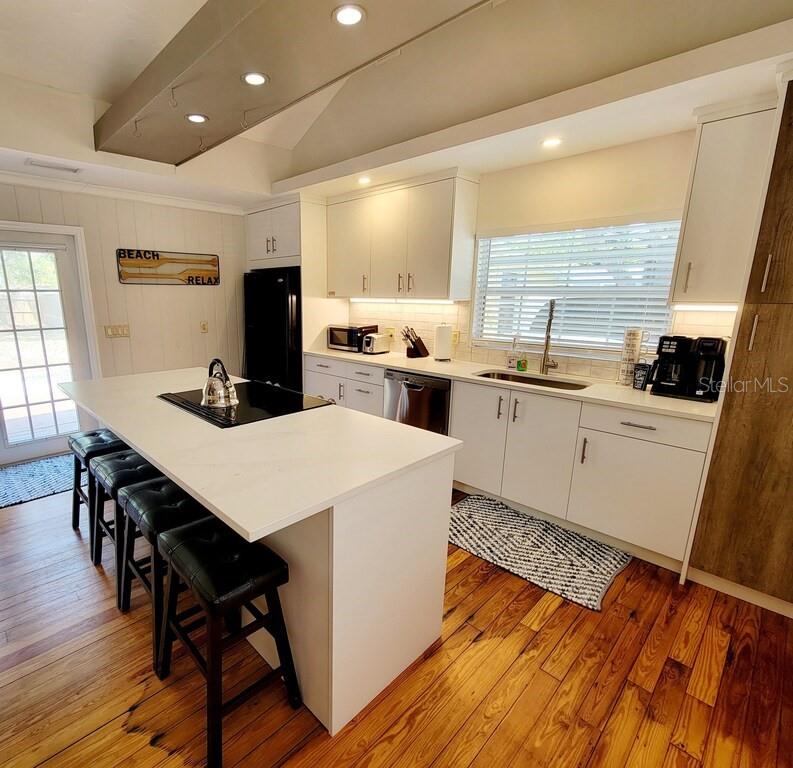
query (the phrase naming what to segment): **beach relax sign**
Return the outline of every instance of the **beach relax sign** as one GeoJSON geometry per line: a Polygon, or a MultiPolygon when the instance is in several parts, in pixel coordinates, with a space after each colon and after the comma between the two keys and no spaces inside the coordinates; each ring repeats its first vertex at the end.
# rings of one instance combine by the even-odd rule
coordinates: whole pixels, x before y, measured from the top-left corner
{"type": "Polygon", "coordinates": [[[135,284],[215,286],[220,285],[219,256],[211,254],[188,253],[121,248],[117,248],[116,253],[117,266],[120,284],[135,284]]]}

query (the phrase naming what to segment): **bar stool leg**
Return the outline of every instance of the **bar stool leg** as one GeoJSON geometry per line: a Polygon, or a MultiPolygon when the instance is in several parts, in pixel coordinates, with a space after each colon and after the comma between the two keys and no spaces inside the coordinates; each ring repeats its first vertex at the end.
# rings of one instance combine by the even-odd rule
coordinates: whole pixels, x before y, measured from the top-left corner
{"type": "Polygon", "coordinates": [[[301,706],[302,701],[294,664],[279,596],[277,588],[268,590],[265,594],[269,614],[272,620],[273,632],[282,673],[286,688],[290,705],[296,709],[301,706]]]}
{"type": "Polygon", "coordinates": [[[159,650],[157,657],[157,667],[155,671],[159,679],[165,679],[170,673],[172,651],[174,636],[169,624],[176,612],[178,595],[179,577],[169,563],[165,580],[164,598],[160,633],[159,650]]]}
{"type": "Polygon", "coordinates": [[[93,544],[92,561],[95,566],[101,565],[102,561],[102,549],[104,533],[99,523],[99,518],[104,519],[104,509],[106,498],[104,489],[95,477],[94,480],[94,501],[93,532],[94,530],[93,544]]]}
{"type": "Polygon", "coordinates": [[[122,564],[124,553],[125,542],[122,534],[125,527],[124,523],[126,516],[120,504],[115,500],[114,509],[114,524],[115,538],[114,545],[116,589],[117,605],[120,609],[121,593],[122,564]]]}
{"type": "Polygon", "coordinates": [[[222,719],[223,715],[222,692],[222,630],[223,624],[222,617],[207,613],[207,655],[206,659],[207,667],[206,711],[207,733],[207,768],[222,768],[222,719]]]}
{"type": "MultiPolygon", "coordinates": [[[[152,662],[155,673],[158,667],[158,657],[160,652],[165,593],[165,576],[166,564],[156,544],[152,546],[150,579],[152,592],[151,596],[152,604],[152,638],[153,642],[152,653],[152,662]]],[[[134,525],[131,533],[134,542],[134,525]]]]}
{"type": "MultiPolygon", "coordinates": [[[[129,516],[125,516],[123,534],[123,551],[121,565],[121,580],[119,594],[118,607],[120,611],[125,612],[129,611],[131,599],[131,589],[133,574],[128,562],[134,557],[135,533],[135,527],[134,523],[129,516]]],[[[121,535],[117,531],[117,538],[121,535]]]]}
{"type": "Polygon", "coordinates": [[[95,531],[96,503],[95,482],[91,472],[90,464],[86,466],[87,482],[88,508],[89,534],[89,552],[92,559],[94,554],[95,546],[95,531]]]}
{"type": "Polygon", "coordinates": [[[78,531],[80,522],[80,509],[81,499],[79,494],[79,490],[81,485],[81,479],[82,465],[80,460],[75,454],[74,459],[73,478],[72,513],[72,528],[78,531]]]}

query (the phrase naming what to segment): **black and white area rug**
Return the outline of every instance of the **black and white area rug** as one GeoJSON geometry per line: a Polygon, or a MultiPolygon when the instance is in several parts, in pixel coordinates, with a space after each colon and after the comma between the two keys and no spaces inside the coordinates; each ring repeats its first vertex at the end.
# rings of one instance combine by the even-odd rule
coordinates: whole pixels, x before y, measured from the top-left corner
{"type": "Polygon", "coordinates": [[[627,566],[631,559],[629,554],[552,523],[515,510],[503,503],[480,495],[473,495],[465,498],[452,507],[449,542],[467,551],[566,599],[593,610],[600,610],[602,599],[615,577],[627,566]]]}
{"type": "Polygon", "coordinates": [[[73,480],[73,455],[69,453],[0,467],[0,508],[6,507],[59,493],[71,489],[73,480]]]}

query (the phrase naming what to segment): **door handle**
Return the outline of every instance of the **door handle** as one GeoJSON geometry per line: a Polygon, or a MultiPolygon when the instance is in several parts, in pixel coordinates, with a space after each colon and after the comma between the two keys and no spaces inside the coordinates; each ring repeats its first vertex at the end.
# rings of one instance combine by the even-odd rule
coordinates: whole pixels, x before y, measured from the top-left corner
{"type": "Polygon", "coordinates": [[[624,426],[636,428],[653,431],[657,431],[657,428],[654,426],[641,424],[629,421],[621,421],[620,424],[624,426]]]}
{"type": "Polygon", "coordinates": [[[317,362],[316,367],[321,368],[330,368],[330,366],[325,364],[318,363],[317,362]]]}
{"type": "Polygon", "coordinates": [[[371,391],[366,389],[356,388],[356,392],[364,394],[371,394],[371,391]]]}
{"type": "Polygon", "coordinates": [[[412,290],[413,274],[409,272],[407,274],[407,291],[409,292],[412,290]]]}
{"type": "Polygon", "coordinates": [[[588,438],[584,437],[582,445],[582,449],[580,461],[581,464],[584,464],[586,460],[586,453],[588,442],[588,438]]]}
{"type": "Polygon", "coordinates": [[[344,396],[344,384],[340,381],[338,384],[338,394],[339,400],[342,400],[344,396]]]}
{"type": "Polygon", "coordinates": [[[767,259],[766,265],[762,282],[761,287],[761,293],[765,293],[767,285],[771,266],[773,254],[769,252],[767,259]]]}
{"type": "Polygon", "coordinates": [[[498,401],[497,415],[497,419],[500,419],[502,415],[503,396],[499,396],[498,401]]]}
{"type": "Polygon", "coordinates": [[[513,424],[516,420],[517,416],[517,410],[519,402],[520,401],[516,398],[514,402],[513,412],[512,416],[512,420],[513,424]]]}
{"type": "Polygon", "coordinates": [[[268,255],[271,251],[270,242],[270,237],[266,238],[266,252],[268,255]]]}
{"type": "Polygon", "coordinates": [[[402,273],[398,273],[398,293],[401,293],[403,289],[403,277],[402,273]]]}
{"type": "Polygon", "coordinates": [[[366,294],[367,288],[367,278],[366,273],[362,274],[362,292],[366,294]]]}
{"type": "Polygon", "coordinates": [[[690,276],[692,268],[692,263],[690,260],[687,265],[686,276],[683,291],[685,293],[687,293],[689,285],[690,276]]]}
{"type": "Polygon", "coordinates": [[[276,238],[274,235],[272,238],[272,247],[273,253],[275,253],[277,249],[276,242],[276,238]]]}
{"type": "Polygon", "coordinates": [[[372,374],[368,372],[358,371],[357,370],[353,372],[358,375],[366,376],[368,377],[372,375],[372,374]]]}
{"type": "Polygon", "coordinates": [[[756,333],[759,318],[759,314],[755,314],[753,321],[748,347],[747,351],[751,352],[753,349],[756,333]]]}

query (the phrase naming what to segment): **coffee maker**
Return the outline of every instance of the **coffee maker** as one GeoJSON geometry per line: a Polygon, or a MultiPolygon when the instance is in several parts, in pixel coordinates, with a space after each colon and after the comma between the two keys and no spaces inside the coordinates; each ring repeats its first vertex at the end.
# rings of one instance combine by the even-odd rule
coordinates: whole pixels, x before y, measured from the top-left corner
{"type": "Polygon", "coordinates": [[[726,340],[715,337],[704,337],[696,338],[666,335],[660,337],[657,349],[658,358],[653,365],[650,376],[652,394],[708,402],[717,401],[725,365],[726,340]]]}

